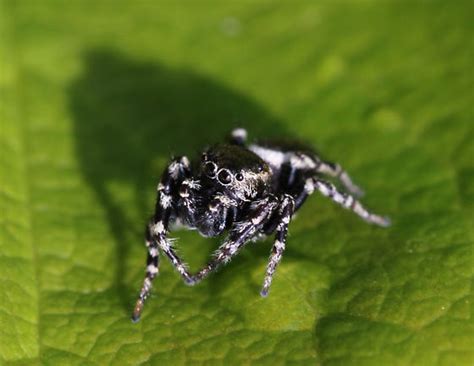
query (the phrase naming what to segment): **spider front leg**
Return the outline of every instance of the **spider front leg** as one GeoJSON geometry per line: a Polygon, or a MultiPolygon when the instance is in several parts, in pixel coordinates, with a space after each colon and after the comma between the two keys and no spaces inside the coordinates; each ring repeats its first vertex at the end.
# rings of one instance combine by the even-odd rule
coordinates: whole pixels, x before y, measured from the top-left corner
{"type": "Polygon", "coordinates": [[[338,191],[334,185],[318,178],[313,177],[307,179],[305,187],[309,194],[312,190],[316,189],[325,196],[331,198],[335,202],[347,209],[351,210],[367,222],[381,226],[386,227],[390,225],[390,221],[389,218],[380,216],[369,212],[363,205],[352,196],[338,191]]]}
{"type": "Polygon", "coordinates": [[[295,201],[293,197],[287,194],[285,194],[282,199],[280,209],[280,213],[277,218],[279,221],[276,231],[276,236],[275,240],[267,267],[263,286],[260,293],[262,297],[267,297],[271,283],[276,269],[282,258],[282,255],[285,249],[288,229],[288,226],[295,209],[295,201]]]}
{"type": "Polygon", "coordinates": [[[325,174],[331,177],[337,178],[348,191],[357,197],[360,197],[364,195],[364,191],[361,188],[354,184],[348,173],[342,169],[342,168],[339,164],[325,161],[320,161],[315,172],[325,174]]]}
{"type": "Polygon", "coordinates": [[[170,215],[175,205],[176,191],[179,185],[190,173],[189,160],[185,157],[181,157],[173,160],[164,171],[162,178],[157,188],[158,193],[155,208],[155,213],[147,227],[145,236],[148,251],[146,273],[142,287],[135,305],[131,320],[135,322],[139,320],[145,301],[149,295],[152,287],[152,282],[158,273],[159,255],[160,248],[170,259],[173,264],[183,276],[190,277],[182,260],[176,254],[172,248],[171,241],[165,236],[168,230],[170,215]]]}
{"type": "Polygon", "coordinates": [[[138,322],[146,299],[148,297],[152,287],[152,282],[159,272],[159,253],[158,249],[156,245],[153,241],[150,234],[148,227],[147,227],[145,235],[145,241],[148,251],[146,263],[146,271],[145,278],[133,311],[132,318],[131,318],[133,322],[138,322]]]}
{"type": "Polygon", "coordinates": [[[228,263],[239,251],[243,247],[256,235],[268,221],[278,206],[278,203],[275,197],[271,196],[260,201],[250,210],[252,210],[245,220],[234,225],[229,234],[228,238],[219,248],[215,253],[212,260],[202,269],[192,277],[192,285],[193,285],[201,281],[223,264],[228,263]]]}

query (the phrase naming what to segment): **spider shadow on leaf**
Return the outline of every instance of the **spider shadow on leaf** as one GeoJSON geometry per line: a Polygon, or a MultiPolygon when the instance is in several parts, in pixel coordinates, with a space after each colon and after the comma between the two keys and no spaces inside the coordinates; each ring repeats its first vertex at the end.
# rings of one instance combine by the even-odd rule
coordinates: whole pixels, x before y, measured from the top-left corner
{"type": "MultiPolygon", "coordinates": [[[[128,312],[142,281],[136,281],[136,288],[125,287],[130,272],[137,273],[131,268],[129,256],[132,249],[139,247],[143,252],[143,267],[145,263],[145,253],[142,234],[145,222],[152,213],[155,188],[161,172],[170,156],[186,154],[192,156],[207,144],[221,141],[232,128],[239,126],[248,128],[252,136],[285,135],[284,125],[255,102],[232,89],[209,78],[185,69],[177,69],[164,65],[157,61],[145,61],[129,58],[118,52],[107,49],[95,49],[84,54],[82,74],[71,84],[69,91],[71,113],[73,118],[77,157],[85,180],[89,184],[103,208],[115,243],[110,260],[118,262],[104,267],[116,270],[114,278],[121,301],[128,312]]],[[[84,243],[84,247],[100,243],[84,243]]],[[[160,280],[158,276],[155,287],[159,286],[160,280]]]]}

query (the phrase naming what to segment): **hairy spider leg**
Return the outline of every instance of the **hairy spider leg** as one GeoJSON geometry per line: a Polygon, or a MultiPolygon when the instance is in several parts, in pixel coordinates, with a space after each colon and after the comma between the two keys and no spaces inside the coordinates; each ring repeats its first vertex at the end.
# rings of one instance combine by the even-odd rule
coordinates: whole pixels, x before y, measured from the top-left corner
{"type": "MultiPolygon", "coordinates": [[[[181,259],[172,246],[168,239],[168,243],[161,244],[161,246],[159,242],[159,247],[167,256],[170,260],[173,266],[175,267],[185,283],[186,284],[191,286],[197,283],[194,276],[190,273],[185,262],[181,259]]],[[[220,202],[215,202],[213,209],[221,211],[224,217],[226,217],[228,210],[224,203],[220,202]]],[[[186,186],[186,179],[181,186],[180,191],[180,195],[183,191],[182,186],[186,186]]],[[[222,225],[225,225],[225,218],[222,222],[222,225]]],[[[182,200],[186,199],[181,195],[182,200]]],[[[166,240],[166,237],[163,238],[166,240]]],[[[189,188],[189,184],[187,189],[189,188]]]]}
{"type": "Polygon", "coordinates": [[[155,215],[149,226],[149,230],[154,241],[167,257],[175,268],[186,281],[190,280],[191,276],[184,261],[180,258],[174,249],[171,242],[166,236],[169,229],[169,217],[171,210],[176,204],[174,197],[177,190],[182,200],[186,203],[187,197],[183,193],[184,191],[188,192],[188,189],[194,189],[198,188],[196,181],[191,181],[187,179],[190,175],[189,160],[185,157],[173,160],[170,164],[168,168],[163,175],[163,181],[171,184],[164,183],[161,187],[160,196],[157,202],[155,215]],[[182,189],[186,186],[186,190],[182,189]]]}
{"type": "Polygon", "coordinates": [[[295,199],[290,195],[284,193],[280,206],[279,223],[277,227],[275,239],[272,249],[267,267],[263,285],[261,292],[260,291],[261,296],[266,297],[268,294],[271,283],[276,269],[282,258],[283,253],[285,249],[289,222],[295,209],[295,199]]]}
{"type": "Polygon", "coordinates": [[[344,170],[342,168],[338,163],[334,163],[326,161],[319,161],[316,168],[316,172],[324,174],[334,178],[338,179],[347,190],[352,194],[357,197],[361,197],[364,195],[364,191],[354,183],[348,173],[344,170]]]}
{"type": "Polygon", "coordinates": [[[200,282],[222,265],[228,263],[239,251],[243,247],[254,237],[255,237],[272,216],[278,206],[278,201],[274,195],[261,200],[252,211],[243,221],[236,223],[230,231],[228,238],[218,249],[209,263],[192,277],[192,285],[200,282]]]}
{"type": "Polygon", "coordinates": [[[351,195],[338,191],[336,187],[332,184],[316,177],[312,177],[307,179],[305,186],[305,188],[309,194],[313,192],[315,188],[323,195],[330,198],[335,202],[339,204],[343,207],[352,211],[366,221],[366,222],[384,227],[390,226],[390,220],[386,217],[379,216],[370,212],[358,201],[351,195]]]}
{"type": "MultiPolygon", "coordinates": [[[[180,259],[173,250],[171,241],[166,236],[169,225],[170,215],[173,209],[175,192],[181,181],[190,175],[190,164],[187,157],[181,157],[172,160],[163,173],[161,180],[157,188],[157,197],[154,215],[147,226],[145,237],[148,251],[146,272],[143,284],[136,303],[132,316],[132,321],[137,322],[140,318],[144,303],[151,291],[153,280],[159,272],[159,249],[161,249],[168,257],[181,274],[186,273],[186,266],[180,259]]],[[[191,275],[187,274],[188,278],[191,275]]]]}
{"type": "Polygon", "coordinates": [[[215,212],[220,212],[221,217],[221,221],[219,225],[219,231],[223,231],[228,224],[229,220],[234,221],[236,216],[235,208],[228,200],[225,196],[221,195],[216,195],[214,199],[210,202],[209,209],[215,212]],[[229,214],[231,215],[229,218],[229,214]]]}

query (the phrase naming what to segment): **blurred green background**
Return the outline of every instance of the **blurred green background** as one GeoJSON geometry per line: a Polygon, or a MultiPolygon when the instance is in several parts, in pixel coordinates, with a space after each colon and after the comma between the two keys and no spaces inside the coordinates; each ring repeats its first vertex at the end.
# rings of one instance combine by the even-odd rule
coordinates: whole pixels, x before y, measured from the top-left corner
{"type": "MultiPolygon", "coordinates": [[[[0,363],[7,365],[138,365],[224,364],[397,365],[472,365],[474,337],[472,297],[474,225],[473,28],[473,1],[232,1],[10,1],[2,0],[0,11],[0,152],[0,363]],[[364,202],[376,212],[390,215],[394,223],[390,229],[373,228],[320,196],[309,199],[290,228],[288,247],[267,300],[258,294],[271,244],[269,240],[247,248],[235,261],[197,287],[187,288],[165,260],[140,324],[133,325],[128,319],[144,272],[143,226],[152,210],[156,183],[170,154],[192,154],[207,143],[218,141],[234,126],[248,127],[250,138],[280,135],[303,138],[315,145],[324,156],[341,163],[367,192],[364,202]]],[[[218,243],[191,232],[179,232],[179,249],[194,270],[203,265],[218,243]]]]}

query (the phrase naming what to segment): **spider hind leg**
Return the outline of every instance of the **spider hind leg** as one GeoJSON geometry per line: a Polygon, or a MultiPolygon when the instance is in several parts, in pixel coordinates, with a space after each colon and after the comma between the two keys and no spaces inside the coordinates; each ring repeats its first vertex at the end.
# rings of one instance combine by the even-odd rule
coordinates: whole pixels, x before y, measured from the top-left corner
{"type": "Polygon", "coordinates": [[[335,178],[343,185],[345,189],[352,194],[357,197],[361,197],[364,195],[364,191],[354,183],[348,173],[344,170],[342,168],[339,164],[325,161],[319,161],[316,170],[317,173],[325,174],[326,175],[335,178]]]}
{"type": "Polygon", "coordinates": [[[389,218],[377,215],[368,211],[362,204],[351,195],[340,192],[333,184],[318,178],[312,177],[307,180],[307,187],[310,191],[316,189],[323,195],[329,198],[343,207],[352,211],[364,220],[369,223],[384,227],[390,226],[391,223],[389,218]]]}

